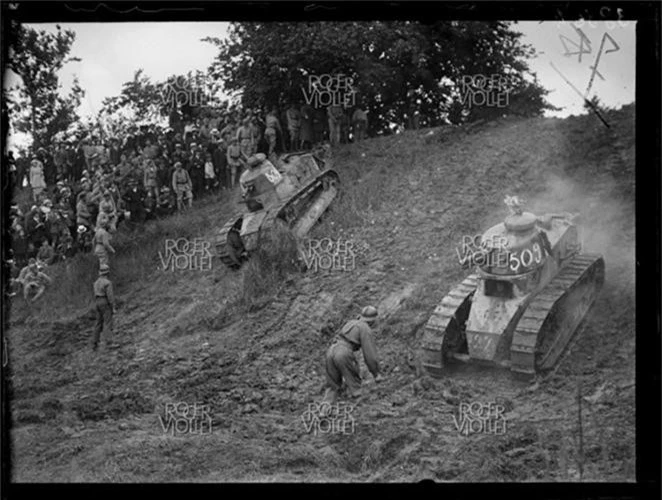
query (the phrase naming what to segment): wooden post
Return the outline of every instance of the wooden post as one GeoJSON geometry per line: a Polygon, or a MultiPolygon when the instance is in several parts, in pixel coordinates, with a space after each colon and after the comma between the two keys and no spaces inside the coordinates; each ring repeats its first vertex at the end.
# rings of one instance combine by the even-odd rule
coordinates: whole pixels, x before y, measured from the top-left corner
{"type": "Polygon", "coordinates": [[[583,435],[582,418],[581,395],[581,383],[578,379],[577,390],[578,418],[579,441],[578,460],[577,458],[580,477],[580,481],[582,480],[583,474],[584,457],[583,450],[583,435]]]}

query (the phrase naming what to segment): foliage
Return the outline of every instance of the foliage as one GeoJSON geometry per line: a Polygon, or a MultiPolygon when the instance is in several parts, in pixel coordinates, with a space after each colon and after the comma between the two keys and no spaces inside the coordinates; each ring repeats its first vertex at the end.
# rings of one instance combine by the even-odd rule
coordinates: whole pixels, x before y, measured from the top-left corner
{"type": "MultiPolygon", "coordinates": [[[[243,104],[249,107],[280,104],[292,99],[303,100],[303,89],[307,89],[309,75],[342,74],[352,78],[360,100],[370,113],[370,128],[372,133],[385,133],[390,122],[403,125],[416,104],[419,108],[421,127],[443,123],[451,108],[457,116],[458,88],[463,75],[481,74],[486,75],[499,74],[511,76],[513,95],[521,95],[521,100],[538,108],[527,112],[540,112],[547,106],[543,98],[546,92],[536,83],[526,82],[525,77],[529,71],[526,60],[534,51],[520,42],[521,34],[513,32],[507,22],[437,22],[428,24],[406,21],[378,22],[251,23],[232,23],[228,39],[208,38],[203,40],[218,46],[219,53],[209,72],[212,77],[222,81],[227,92],[241,92],[243,104]]],[[[483,117],[479,108],[468,109],[465,104],[462,116],[471,121],[483,117]]],[[[513,112],[508,108],[500,108],[498,114],[513,112]]]]}
{"type": "Polygon", "coordinates": [[[55,35],[42,30],[38,31],[12,22],[8,34],[9,46],[8,68],[20,77],[22,83],[8,90],[12,97],[8,104],[13,128],[20,132],[31,133],[33,140],[33,149],[49,144],[54,135],[65,130],[78,119],[76,112],[84,93],[76,78],[69,94],[63,97],[59,93],[60,86],[58,72],[67,62],[81,60],[68,56],[76,34],[70,30],[63,31],[58,24],[55,35]]]}
{"type": "Polygon", "coordinates": [[[97,117],[111,135],[118,135],[126,133],[129,128],[139,123],[156,123],[163,120],[175,109],[179,110],[185,119],[189,119],[199,113],[201,108],[207,105],[219,104],[216,95],[218,88],[218,84],[209,78],[205,72],[199,70],[191,71],[184,75],[171,75],[164,81],[153,82],[150,78],[144,75],[143,69],[139,69],[134,74],[133,80],[124,83],[119,95],[104,99],[102,108],[97,117]]]}

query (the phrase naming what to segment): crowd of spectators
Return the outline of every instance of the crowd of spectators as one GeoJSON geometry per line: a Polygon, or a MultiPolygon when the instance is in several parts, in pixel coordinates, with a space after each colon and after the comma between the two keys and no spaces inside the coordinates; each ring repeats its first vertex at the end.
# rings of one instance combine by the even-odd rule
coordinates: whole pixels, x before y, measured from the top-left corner
{"type": "Polygon", "coordinates": [[[16,158],[10,153],[7,160],[14,197],[10,212],[12,261],[19,270],[32,258],[41,267],[69,258],[77,252],[94,250],[99,243],[94,239],[100,227],[112,235],[122,223],[132,232],[148,219],[164,217],[192,206],[192,201],[210,193],[235,188],[250,156],[260,151],[272,159],[282,152],[306,149],[324,141],[349,142],[351,129],[354,140],[364,138],[367,125],[366,112],[360,109],[316,109],[294,101],[283,106],[260,110],[226,106],[215,109],[199,108],[194,116],[183,115],[176,108],[170,113],[168,127],[133,125],[120,137],[110,137],[95,131],[40,147],[30,156],[16,158]]]}

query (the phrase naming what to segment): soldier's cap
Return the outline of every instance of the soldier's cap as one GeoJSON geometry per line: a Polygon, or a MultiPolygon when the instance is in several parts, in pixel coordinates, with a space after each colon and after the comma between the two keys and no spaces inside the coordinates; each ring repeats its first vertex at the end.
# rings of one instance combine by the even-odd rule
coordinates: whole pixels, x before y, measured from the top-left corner
{"type": "Polygon", "coordinates": [[[360,316],[366,321],[371,322],[376,320],[378,316],[378,312],[376,308],[372,306],[367,306],[362,309],[360,316]]]}
{"type": "Polygon", "coordinates": [[[102,264],[101,266],[100,264],[99,275],[101,275],[108,274],[110,270],[108,265],[104,264],[102,264]]]}
{"type": "Polygon", "coordinates": [[[182,163],[180,162],[176,162],[174,165],[175,168],[183,166],[182,165],[182,163]]]}

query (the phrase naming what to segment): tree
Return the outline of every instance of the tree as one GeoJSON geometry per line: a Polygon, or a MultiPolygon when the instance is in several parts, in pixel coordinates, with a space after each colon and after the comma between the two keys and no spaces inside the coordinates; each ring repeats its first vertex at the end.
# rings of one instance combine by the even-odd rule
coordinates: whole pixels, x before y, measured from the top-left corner
{"type": "Polygon", "coordinates": [[[126,132],[129,127],[136,124],[136,121],[155,123],[168,116],[173,109],[177,109],[188,118],[197,113],[202,106],[219,104],[216,94],[219,86],[202,71],[190,71],[185,75],[172,75],[162,82],[154,82],[139,69],[135,72],[132,80],[124,83],[119,95],[104,99],[98,115],[98,119],[108,131],[115,135],[126,132]]]}
{"type": "Polygon", "coordinates": [[[124,83],[121,91],[119,95],[113,97],[105,98],[102,103],[101,113],[111,115],[122,109],[132,114],[134,118],[141,120],[153,120],[166,113],[160,90],[160,85],[152,82],[149,77],[145,76],[142,69],[138,69],[134,74],[133,80],[124,83]]]}
{"type": "Polygon", "coordinates": [[[207,38],[203,40],[217,46],[220,52],[209,70],[211,76],[222,81],[226,91],[241,92],[244,105],[252,106],[280,104],[284,99],[302,99],[310,75],[341,73],[353,79],[359,97],[370,113],[371,133],[387,133],[391,122],[402,126],[415,111],[419,112],[421,126],[432,126],[445,122],[449,112],[466,120],[472,120],[514,112],[508,108],[486,109],[471,107],[461,101],[460,87],[464,75],[508,75],[511,97],[522,93],[539,99],[528,99],[539,107],[534,112],[541,112],[547,105],[544,100],[545,90],[525,78],[530,72],[525,60],[534,52],[520,42],[521,34],[512,31],[508,22],[436,22],[428,24],[408,21],[372,22],[258,23],[232,23],[228,39],[207,38]],[[458,114],[458,101],[462,106],[462,112],[458,114]]]}
{"type": "Polygon", "coordinates": [[[20,77],[22,83],[8,90],[13,94],[10,104],[10,113],[13,129],[31,134],[33,141],[32,150],[49,144],[56,133],[66,130],[78,117],[76,112],[84,93],[76,78],[69,94],[63,97],[59,93],[60,85],[58,75],[59,70],[68,62],[81,60],[68,56],[76,34],[69,30],[62,31],[59,25],[55,34],[35,30],[12,22],[10,26],[8,68],[20,77]]]}

